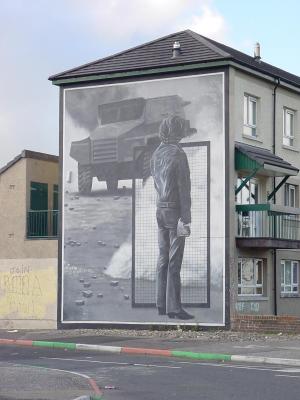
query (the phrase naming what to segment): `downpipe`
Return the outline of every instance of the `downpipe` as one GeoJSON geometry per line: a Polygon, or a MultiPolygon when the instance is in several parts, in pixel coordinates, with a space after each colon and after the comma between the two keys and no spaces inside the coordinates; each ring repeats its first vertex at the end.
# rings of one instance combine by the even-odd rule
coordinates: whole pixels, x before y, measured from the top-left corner
{"type": "MultiPolygon", "coordinates": [[[[273,89],[273,137],[272,150],[273,154],[276,154],[276,93],[277,89],[280,84],[280,78],[275,78],[275,85],[273,89]]],[[[274,248],[273,253],[273,270],[274,292],[274,315],[276,316],[278,315],[277,298],[277,250],[278,249],[274,248]]],[[[273,177],[273,190],[275,189],[276,185],[276,179],[277,178],[273,177]]],[[[276,203],[276,193],[274,193],[273,202],[275,205],[276,203]]],[[[276,231],[276,227],[275,225],[275,229],[276,231]]]]}

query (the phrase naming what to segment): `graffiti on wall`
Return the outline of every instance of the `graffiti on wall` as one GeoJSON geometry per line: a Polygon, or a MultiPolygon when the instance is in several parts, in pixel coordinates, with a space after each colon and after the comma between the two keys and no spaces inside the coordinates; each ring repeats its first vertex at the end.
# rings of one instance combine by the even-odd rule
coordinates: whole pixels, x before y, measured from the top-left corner
{"type": "Polygon", "coordinates": [[[0,260],[1,269],[0,276],[0,312],[2,319],[55,319],[56,297],[56,260],[48,259],[33,260],[29,259],[21,260],[0,260]]]}
{"type": "Polygon", "coordinates": [[[259,313],[260,309],[260,303],[256,302],[238,302],[235,304],[235,308],[237,312],[242,313],[252,312],[253,313],[259,313]]]}
{"type": "Polygon", "coordinates": [[[62,315],[63,322],[172,323],[188,322],[199,324],[224,324],[225,214],[225,141],[224,128],[223,73],[198,76],[69,89],[64,90],[63,178],[62,315]]]}

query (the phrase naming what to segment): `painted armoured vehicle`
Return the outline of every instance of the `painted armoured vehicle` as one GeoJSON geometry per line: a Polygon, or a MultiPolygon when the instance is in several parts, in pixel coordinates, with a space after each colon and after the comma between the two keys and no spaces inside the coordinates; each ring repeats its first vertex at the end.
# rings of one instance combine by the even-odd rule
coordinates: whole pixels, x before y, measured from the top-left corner
{"type": "MultiPolygon", "coordinates": [[[[98,117],[99,125],[89,136],[83,140],[71,142],[70,156],[78,162],[78,189],[80,193],[87,194],[91,193],[93,177],[97,177],[99,181],[106,181],[108,191],[114,193],[117,189],[119,180],[131,179],[137,176],[134,161],[134,148],[157,142],[159,125],[166,116],[175,114],[185,118],[184,107],[191,103],[176,95],[145,99],[141,97],[98,105],[98,117]]],[[[197,130],[190,128],[190,123],[186,119],[186,136],[190,135],[197,130]]]]}

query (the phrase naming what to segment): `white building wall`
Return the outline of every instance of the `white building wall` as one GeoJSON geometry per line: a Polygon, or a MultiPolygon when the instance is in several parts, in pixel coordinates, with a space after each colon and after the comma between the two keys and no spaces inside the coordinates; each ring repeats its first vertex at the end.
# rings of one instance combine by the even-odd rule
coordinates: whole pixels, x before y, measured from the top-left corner
{"type": "MultiPolygon", "coordinates": [[[[274,267],[273,250],[250,249],[246,250],[237,248],[235,244],[236,226],[236,219],[234,191],[237,179],[237,174],[234,168],[234,141],[242,142],[246,144],[264,148],[273,151],[273,92],[276,84],[236,69],[230,67],[229,100],[229,123],[230,149],[230,199],[230,228],[231,236],[230,241],[231,267],[231,316],[235,313],[246,314],[274,314],[274,267]],[[238,271],[237,260],[239,256],[267,259],[267,273],[266,296],[260,297],[242,297],[237,295],[238,277],[238,271]],[[253,138],[243,133],[244,117],[244,93],[257,97],[257,137],[253,138]]],[[[276,154],[300,169],[300,93],[293,92],[284,87],[279,86],[276,93],[276,154]],[[284,106],[295,111],[295,140],[293,148],[283,145],[283,110],[284,106]]],[[[277,250],[277,308],[278,314],[288,314],[300,315],[300,297],[291,299],[281,297],[280,288],[280,259],[289,259],[300,260],[300,249],[298,250],[277,250]]],[[[267,203],[267,194],[272,191],[273,178],[258,177],[261,188],[260,202],[267,203]]],[[[276,193],[276,203],[284,206],[284,186],[276,193]]],[[[298,186],[298,193],[297,197],[299,200],[300,174],[296,177],[291,177],[287,182],[298,186]]],[[[280,182],[281,178],[276,178],[276,185],[280,182]]]]}

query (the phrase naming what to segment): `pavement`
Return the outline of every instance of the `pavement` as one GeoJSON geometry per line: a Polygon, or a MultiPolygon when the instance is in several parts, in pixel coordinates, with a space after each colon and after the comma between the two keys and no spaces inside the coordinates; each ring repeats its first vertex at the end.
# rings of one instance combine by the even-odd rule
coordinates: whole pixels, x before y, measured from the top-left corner
{"type": "Polygon", "coordinates": [[[98,329],[46,330],[0,330],[0,345],[10,345],[8,344],[56,348],[66,348],[77,351],[86,350],[95,352],[123,354],[139,354],[149,356],[156,356],[175,357],[208,360],[236,361],[249,363],[278,364],[296,366],[300,366],[300,335],[283,334],[262,334],[215,330],[209,331],[187,331],[180,329],[169,331],[98,329]]]}
{"type": "MultiPolygon", "coordinates": [[[[1,384],[0,391],[0,400],[8,399],[21,400],[29,400],[51,399],[55,400],[68,399],[75,399],[82,396],[90,400],[94,392],[93,388],[90,383],[91,379],[85,375],[77,373],[75,374],[68,371],[60,370],[49,368],[42,368],[13,363],[9,364],[4,362],[0,362],[0,371],[1,375],[0,380],[1,384]]],[[[98,389],[96,393],[100,393],[98,389]]]]}

